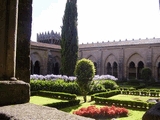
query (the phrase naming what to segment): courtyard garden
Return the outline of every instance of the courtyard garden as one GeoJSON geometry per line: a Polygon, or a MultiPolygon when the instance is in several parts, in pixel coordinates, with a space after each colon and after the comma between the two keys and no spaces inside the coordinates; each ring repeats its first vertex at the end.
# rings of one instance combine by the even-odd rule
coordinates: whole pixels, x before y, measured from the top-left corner
{"type": "Polygon", "coordinates": [[[120,82],[114,77],[109,75],[95,76],[90,84],[90,89],[87,95],[86,101],[85,103],[79,87],[76,81],[76,77],[70,77],[58,75],[49,75],[45,76],[39,75],[32,75],[31,78],[31,94],[30,103],[52,107],[54,107],[58,109],[69,113],[97,119],[104,119],[108,120],[113,118],[117,118],[119,120],[129,120],[127,119],[136,120],[141,120],[144,113],[157,102],[159,101],[159,94],[160,92],[158,88],[154,86],[145,86],[144,82],[134,81],[126,81],[120,82]]]}

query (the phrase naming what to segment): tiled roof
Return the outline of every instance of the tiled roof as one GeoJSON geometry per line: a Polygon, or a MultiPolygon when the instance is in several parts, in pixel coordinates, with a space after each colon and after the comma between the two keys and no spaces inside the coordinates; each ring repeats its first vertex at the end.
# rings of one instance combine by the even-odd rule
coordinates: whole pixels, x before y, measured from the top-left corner
{"type": "Polygon", "coordinates": [[[80,43],[79,48],[83,48],[94,47],[98,47],[113,46],[119,46],[134,45],[149,44],[151,44],[160,43],[160,38],[154,38],[152,39],[146,39],[132,40],[119,41],[107,42],[95,43],[81,44],[80,43]]]}
{"type": "Polygon", "coordinates": [[[50,44],[45,43],[35,42],[31,41],[31,47],[35,47],[33,46],[38,47],[42,47],[56,49],[61,49],[61,46],[60,45],[50,44]]]}

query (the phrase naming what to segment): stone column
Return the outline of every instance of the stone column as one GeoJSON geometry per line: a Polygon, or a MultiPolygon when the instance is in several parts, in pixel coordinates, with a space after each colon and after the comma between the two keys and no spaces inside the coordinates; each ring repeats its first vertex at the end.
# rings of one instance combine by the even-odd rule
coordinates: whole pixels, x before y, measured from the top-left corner
{"type": "Polygon", "coordinates": [[[18,9],[19,9],[18,16],[18,23],[17,40],[17,56],[16,63],[17,61],[16,68],[16,78],[24,81],[28,83],[30,82],[30,50],[30,44],[31,30],[32,14],[32,0],[19,0],[19,4],[18,9]]]}
{"type": "MultiPolygon", "coordinates": [[[[0,52],[1,50],[0,57],[0,106],[2,106],[12,104],[22,103],[29,102],[30,96],[30,87],[29,83],[26,83],[22,81],[16,80],[15,76],[16,72],[16,58],[17,32],[18,11],[18,0],[0,0],[0,52]]],[[[23,56],[27,56],[26,54],[23,56]]],[[[24,77],[26,76],[28,75],[24,75],[24,77]]],[[[22,15],[25,16],[26,14],[22,15]]]]}
{"type": "Polygon", "coordinates": [[[15,76],[16,56],[16,48],[17,30],[17,25],[18,11],[17,6],[18,8],[18,0],[1,0],[0,3],[0,52],[1,50],[0,59],[0,80],[8,80],[15,76]]]}

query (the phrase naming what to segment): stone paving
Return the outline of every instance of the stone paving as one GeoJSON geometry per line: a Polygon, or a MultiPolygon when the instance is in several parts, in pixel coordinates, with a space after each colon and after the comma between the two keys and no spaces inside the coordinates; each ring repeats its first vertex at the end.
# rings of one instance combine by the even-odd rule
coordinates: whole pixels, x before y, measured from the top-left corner
{"type": "Polygon", "coordinates": [[[20,104],[5,106],[0,107],[0,120],[31,120],[94,120],[94,119],[83,117],[76,115],[71,114],[55,109],[57,108],[52,108],[44,106],[41,106],[29,103],[24,103],[26,104],[20,104]]]}

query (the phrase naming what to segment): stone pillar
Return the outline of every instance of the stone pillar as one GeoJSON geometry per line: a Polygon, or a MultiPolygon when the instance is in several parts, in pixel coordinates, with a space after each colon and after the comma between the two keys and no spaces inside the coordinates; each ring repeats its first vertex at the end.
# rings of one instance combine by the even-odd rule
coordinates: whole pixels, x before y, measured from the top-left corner
{"type": "MultiPolygon", "coordinates": [[[[18,7],[18,1],[20,0],[0,0],[0,52],[1,50],[0,57],[0,106],[4,106],[5,105],[29,102],[30,96],[30,87],[29,83],[26,83],[22,81],[18,80],[17,81],[15,77],[16,71],[16,51],[17,39],[17,35],[18,7]]],[[[22,49],[22,51],[19,52],[23,52],[24,56],[27,56],[27,54],[24,54],[22,49]]],[[[28,14],[23,14],[23,16],[26,16],[28,14]]],[[[24,75],[24,79],[26,76],[28,75],[24,75]]],[[[30,31],[26,31],[24,32],[28,32],[30,31]]],[[[24,65],[23,63],[22,68],[24,65]]]]}
{"type": "Polygon", "coordinates": [[[10,77],[15,77],[15,73],[16,59],[16,48],[17,30],[17,25],[18,11],[17,6],[18,8],[18,0],[1,0],[0,3],[0,52],[1,50],[0,59],[0,80],[8,80],[12,78],[10,77]]]}
{"type": "Polygon", "coordinates": [[[32,0],[19,0],[19,4],[18,9],[19,9],[18,16],[18,23],[17,40],[17,54],[16,74],[17,79],[23,80],[24,81],[28,83],[30,82],[30,44],[31,30],[32,14],[32,0]]]}
{"type": "Polygon", "coordinates": [[[124,71],[123,73],[124,69],[124,63],[123,65],[124,61],[124,51],[122,47],[120,50],[119,59],[118,63],[119,61],[118,65],[118,79],[121,80],[122,80],[124,76],[124,71]]]}

